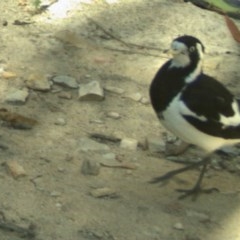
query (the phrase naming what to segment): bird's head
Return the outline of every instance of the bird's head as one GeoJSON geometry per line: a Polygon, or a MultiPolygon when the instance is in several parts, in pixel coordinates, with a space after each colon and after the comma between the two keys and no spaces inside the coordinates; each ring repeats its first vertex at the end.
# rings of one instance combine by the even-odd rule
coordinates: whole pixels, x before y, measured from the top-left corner
{"type": "Polygon", "coordinates": [[[204,47],[200,40],[192,36],[188,35],[183,35],[173,40],[171,46],[171,52],[173,56],[172,63],[173,66],[178,67],[186,67],[191,64],[198,64],[198,63],[203,57],[204,51],[204,47]]]}

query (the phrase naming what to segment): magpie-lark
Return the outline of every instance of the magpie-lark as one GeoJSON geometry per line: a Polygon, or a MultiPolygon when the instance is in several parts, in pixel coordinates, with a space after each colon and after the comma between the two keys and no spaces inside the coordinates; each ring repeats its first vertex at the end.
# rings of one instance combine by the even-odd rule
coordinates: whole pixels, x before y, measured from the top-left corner
{"type": "Polygon", "coordinates": [[[215,79],[203,73],[202,68],[202,62],[205,48],[199,39],[189,35],[185,35],[172,40],[171,49],[173,57],[160,68],[153,80],[150,86],[150,97],[153,108],[163,126],[185,142],[198,146],[207,152],[206,156],[201,161],[179,169],[171,171],[164,175],[156,178],[150,181],[154,183],[168,179],[177,174],[199,166],[203,166],[201,173],[194,187],[188,190],[178,190],[185,193],[179,197],[183,198],[191,194],[196,194],[200,192],[210,192],[211,189],[201,190],[201,184],[204,173],[209,162],[211,153],[226,145],[231,145],[240,142],[240,102],[219,82],[215,79]]]}

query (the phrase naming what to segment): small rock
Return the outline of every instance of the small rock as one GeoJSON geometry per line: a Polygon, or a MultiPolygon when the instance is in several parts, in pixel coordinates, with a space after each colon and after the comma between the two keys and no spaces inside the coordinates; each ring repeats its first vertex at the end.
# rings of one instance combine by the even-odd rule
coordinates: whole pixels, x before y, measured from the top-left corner
{"type": "Polygon", "coordinates": [[[62,92],[58,94],[59,99],[60,98],[69,100],[72,99],[72,94],[69,92],[62,92]]]}
{"type": "Polygon", "coordinates": [[[74,88],[78,88],[79,86],[79,85],[76,80],[75,78],[68,76],[62,75],[57,76],[53,77],[53,82],[61,85],[65,87],[74,88]]]}
{"type": "Polygon", "coordinates": [[[99,188],[95,189],[90,192],[91,195],[96,198],[109,197],[116,195],[116,191],[112,189],[107,187],[102,187],[104,188],[99,188]]]}
{"type": "Polygon", "coordinates": [[[164,152],[166,147],[166,145],[164,141],[160,137],[150,136],[151,137],[147,137],[147,140],[146,138],[148,149],[152,152],[164,152]]]}
{"type": "Polygon", "coordinates": [[[57,203],[54,205],[58,208],[61,208],[62,206],[62,204],[61,203],[57,203]]]}
{"type": "Polygon", "coordinates": [[[142,104],[146,105],[150,103],[150,100],[147,98],[146,97],[142,97],[140,101],[142,104]]]}
{"type": "Polygon", "coordinates": [[[11,175],[15,178],[21,177],[22,176],[26,176],[26,173],[24,169],[17,161],[13,160],[9,161],[7,161],[6,164],[7,169],[11,175]]]}
{"type": "Polygon", "coordinates": [[[85,159],[82,164],[81,171],[82,174],[87,175],[98,175],[100,171],[100,166],[99,162],[95,161],[97,160],[91,159],[85,159]]]}
{"type": "Polygon", "coordinates": [[[116,154],[111,152],[107,153],[102,155],[102,156],[104,160],[116,160],[116,154]]]}
{"type": "Polygon", "coordinates": [[[5,102],[16,104],[21,104],[25,103],[27,98],[29,94],[29,93],[27,88],[21,89],[11,88],[8,92],[5,98],[5,102]]]}
{"type": "Polygon", "coordinates": [[[104,121],[103,121],[99,119],[93,119],[89,121],[90,123],[99,124],[104,124],[104,121]]]}
{"type": "Polygon", "coordinates": [[[66,125],[66,120],[63,118],[60,117],[56,119],[55,124],[56,125],[62,126],[66,125]]]}
{"type": "Polygon", "coordinates": [[[79,94],[79,99],[82,100],[88,100],[99,101],[104,99],[104,93],[103,89],[98,81],[93,81],[91,82],[86,84],[82,84],[80,85],[79,94]]]}
{"type": "MultiPolygon", "coordinates": [[[[61,173],[65,172],[65,169],[63,167],[59,167],[57,168],[58,172],[62,172],[61,173]]],[[[67,158],[66,161],[69,161],[67,158]]]]}
{"type": "Polygon", "coordinates": [[[57,197],[61,196],[61,193],[56,191],[52,191],[50,194],[51,197],[57,197]]]}
{"type": "Polygon", "coordinates": [[[120,145],[121,148],[129,149],[130,150],[135,150],[137,149],[138,141],[134,139],[128,138],[124,138],[126,139],[122,139],[120,145]]]}
{"type": "Polygon", "coordinates": [[[133,94],[127,95],[127,99],[128,98],[137,102],[141,100],[142,99],[142,95],[139,93],[135,93],[133,94]]]}
{"type": "Polygon", "coordinates": [[[106,86],[103,88],[107,91],[118,94],[123,94],[125,91],[122,89],[117,87],[111,86],[106,86]]]}
{"type": "Polygon", "coordinates": [[[121,117],[119,113],[115,112],[111,112],[113,111],[109,112],[105,115],[108,117],[114,119],[120,119],[121,117]]]}
{"type": "Polygon", "coordinates": [[[54,94],[62,92],[62,87],[60,86],[53,85],[51,91],[51,93],[55,93],[54,94]]]}
{"type": "Polygon", "coordinates": [[[96,141],[90,139],[85,137],[82,138],[81,137],[78,143],[79,147],[78,151],[79,150],[83,152],[91,152],[104,153],[109,152],[110,148],[105,144],[96,142],[96,141]]]}
{"type": "Polygon", "coordinates": [[[39,74],[41,73],[37,74],[31,74],[28,78],[27,82],[26,83],[27,87],[31,88],[32,89],[42,91],[46,91],[51,89],[51,85],[47,77],[43,74],[39,74]]]}
{"type": "Polygon", "coordinates": [[[178,230],[184,230],[183,224],[179,222],[178,222],[176,223],[175,223],[173,227],[178,230]]]}

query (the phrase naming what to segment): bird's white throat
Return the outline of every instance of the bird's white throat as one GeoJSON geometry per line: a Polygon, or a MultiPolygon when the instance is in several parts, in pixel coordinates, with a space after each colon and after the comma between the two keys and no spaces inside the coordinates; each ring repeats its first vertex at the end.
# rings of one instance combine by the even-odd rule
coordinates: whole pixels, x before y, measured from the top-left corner
{"type": "Polygon", "coordinates": [[[190,59],[188,55],[183,53],[179,53],[175,55],[174,56],[171,62],[170,68],[182,68],[187,67],[190,63],[190,59]]]}
{"type": "Polygon", "coordinates": [[[199,61],[195,69],[186,77],[185,82],[186,83],[190,83],[197,79],[197,78],[202,72],[202,60],[199,60],[199,61]]]}

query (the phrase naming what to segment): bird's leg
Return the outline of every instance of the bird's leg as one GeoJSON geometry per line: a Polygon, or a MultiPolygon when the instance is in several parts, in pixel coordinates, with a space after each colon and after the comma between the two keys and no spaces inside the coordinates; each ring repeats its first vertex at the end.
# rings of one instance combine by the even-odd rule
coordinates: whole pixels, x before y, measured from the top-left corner
{"type": "Polygon", "coordinates": [[[193,169],[208,163],[210,159],[207,157],[204,158],[200,161],[189,165],[185,167],[181,168],[171,171],[170,171],[163,175],[158,177],[153,178],[150,182],[151,183],[156,183],[164,181],[169,179],[176,175],[189,170],[192,169],[193,169]]]}
{"type": "Polygon", "coordinates": [[[150,183],[156,183],[167,180],[171,178],[176,175],[191,169],[193,169],[200,166],[203,166],[202,170],[196,183],[192,189],[177,189],[178,192],[183,192],[184,194],[179,197],[179,199],[183,199],[191,195],[193,196],[193,200],[196,200],[198,194],[203,193],[210,193],[214,191],[218,191],[218,189],[217,188],[203,189],[201,187],[201,183],[203,179],[207,166],[210,160],[210,156],[206,156],[206,157],[201,160],[202,161],[197,162],[185,167],[171,171],[159,177],[157,177],[151,180],[150,183]]]}
{"type": "Polygon", "coordinates": [[[210,193],[214,191],[220,191],[216,188],[212,188],[204,189],[201,188],[201,183],[203,179],[207,166],[210,160],[210,158],[208,155],[206,158],[201,161],[205,160],[200,174],[198,179],[196,183],[192,189],[177,189],[178,192],[183,192],[184,194],[179,197],[179,199],[183,199],[191,195],[192,195],[193,198],[191,199],[196,200],[199,194],[202,193],[210,193]]]}

